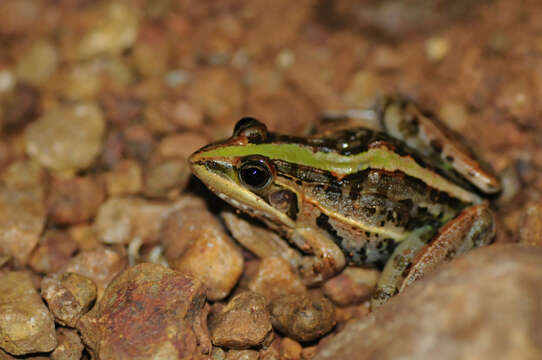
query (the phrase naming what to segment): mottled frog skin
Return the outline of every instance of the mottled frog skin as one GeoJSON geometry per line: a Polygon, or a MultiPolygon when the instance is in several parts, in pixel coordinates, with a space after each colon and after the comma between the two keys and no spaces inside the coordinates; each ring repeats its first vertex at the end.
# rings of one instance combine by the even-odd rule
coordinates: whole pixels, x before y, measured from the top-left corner
{"type": "Polygon", "coordinates": [[[231,138],[204,147],[191,155],[190,162],[194,174],[220,197],[235,207],[260,219],[296,246],[304,255],[301,260],[291,260],[308,283],[317,283],[336,274],[347,264],[384,267],[372,305],[379,305],[442,262],[470,249],[489,243],[494,235],[494,220],[485,197],[500,192],[500,182],[490,169],[474,156],[458,137],[431,116],[424,114],[414,103],[398,97],[387,97],[376,108],[358,113],[364,116],[358,119],[350,113],[326,116],[321,132],[308,137],[295,137],[269,132],[263,123],[251,118],[243,118],[236,125],[231,138]]]}

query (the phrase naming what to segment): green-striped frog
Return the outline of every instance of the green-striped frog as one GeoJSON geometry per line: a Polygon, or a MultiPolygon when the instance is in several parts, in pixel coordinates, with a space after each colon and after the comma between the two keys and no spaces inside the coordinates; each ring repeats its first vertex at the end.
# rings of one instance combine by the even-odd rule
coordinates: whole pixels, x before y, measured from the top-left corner
{"type": "Polygon", "coordinates": [[[374,108],[360,113],[365,115],[357,119],[351,114],[327,116],[323,132],[304,138],[277,134],[268,131],[264,124],[252,118],[242,118],[236,125],[231,138],[205,146],[194,153],[189,160],[193,173],[220,197],[242,211],[260,219],[296,246],[305,256],[291,260],[307,283],[318,283],[338,273],[346,264],[384,267],[372,303],[373,307],[380,306],[392,296],[442,263],[468,250],[491,242],[495,233],[494,219],[486,197],[500,192],[500,183],[490,168],[477,159],[458,137],[432,116],[422,111],[412,102],[400,97],[388,97],[374,108]],[[350,126],[359,121],[368,123],[372,128],[350,126]]]}

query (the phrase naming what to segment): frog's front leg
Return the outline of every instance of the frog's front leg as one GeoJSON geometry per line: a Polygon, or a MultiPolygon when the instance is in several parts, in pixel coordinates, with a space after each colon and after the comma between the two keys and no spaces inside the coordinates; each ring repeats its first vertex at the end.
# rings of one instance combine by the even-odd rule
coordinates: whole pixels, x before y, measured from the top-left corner
{"type": "Polygon", "coordinates": [[[489,244],[495,236],[495,222],[493,214],[486,203],[468,207],[455,218],[447,223],[439,230],[437,235],[427,244],[426,238],[434,232],[428,225],[415,231],[396,248],[386,265],[377,284],[377,289],[370,304],[373,309],[382,305],[392,296],[401,291],[414,282],[432,271],[439,265],[473,248],[489,244]]]}
{"type": "Polygon", "coordinates": [[[311,285],[320,283],[336,274],[342,270],[346,264],[344,255],[340,248],[321,230],[310,227],[303,227],[294,230],[290,237],[297,247],[313,256],[304,256],[299,270],[303,280],[306,284],[311,285]]]}

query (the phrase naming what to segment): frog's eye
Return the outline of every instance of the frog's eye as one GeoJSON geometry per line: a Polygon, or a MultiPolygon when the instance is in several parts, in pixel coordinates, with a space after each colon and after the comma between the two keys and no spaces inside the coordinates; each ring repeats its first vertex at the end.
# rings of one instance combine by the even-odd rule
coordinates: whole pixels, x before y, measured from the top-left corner
{"type": "Polygon", "coordinates": [[[269,164],[263,159],[258,159],[250,158],[242,161],[242,162],[238,168],[238,176],[242,183],[250,188],[255,190],[259,190],[263,189],[269,185],[272,181],[273,177],[273,172],[269,164]]]}
{"type": "Polygon", "coordinates": [[[247,138],[251,143],[256,143],[265,141],[267,137],[267,129],[265,125],[257,120],[253,118],[249,117],[244,117],[237,122],[234,129],[233,136],[243,136],[247,138]]]}

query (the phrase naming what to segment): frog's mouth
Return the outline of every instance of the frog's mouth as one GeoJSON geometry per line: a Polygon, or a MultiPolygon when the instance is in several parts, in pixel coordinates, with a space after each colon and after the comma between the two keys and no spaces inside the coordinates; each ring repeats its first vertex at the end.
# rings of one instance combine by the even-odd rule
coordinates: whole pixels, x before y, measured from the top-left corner
{"type": "Polygon", "coordinates": [[[200,179],[209,189],[215,193],[222,199],[233,206],[250,215],[279,226],[285,226],[290,228],[294,228],[295,224],[292,219],[285,214],[279,211],[270,205],[263,199],[236,181],[237,176],[235,171],[230,164],[213,161],[205,161],[203,162],[190,162],[190,166],[194,175],[200,179]]]}

